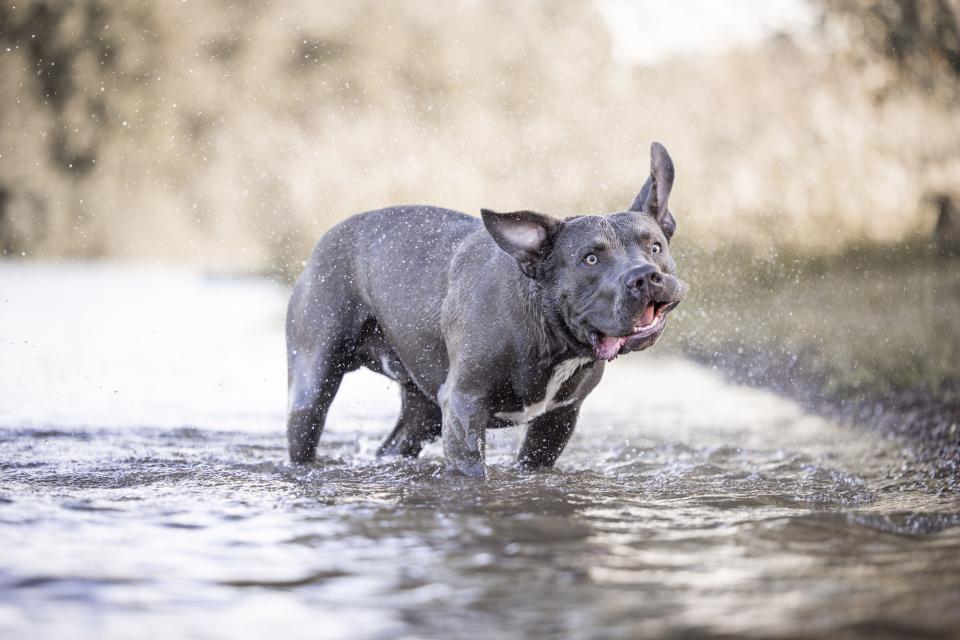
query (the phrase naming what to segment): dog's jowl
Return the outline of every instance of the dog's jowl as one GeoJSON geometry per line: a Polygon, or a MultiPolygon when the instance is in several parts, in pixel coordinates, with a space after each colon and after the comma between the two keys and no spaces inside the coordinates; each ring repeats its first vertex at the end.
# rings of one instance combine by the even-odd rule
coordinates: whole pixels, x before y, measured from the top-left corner
{"type": "Polygon", "coordinates": [[[683,299],[688,286],[678,278],[668,245],[677,225],[667,206],[675,172],[665,147],[654,142],[651,148],[651,174],[628,210],[602,215],[579,215],[562,220],[530,211],[504,213],[482,210],[482,220],[451,210],[422,206],[394,207],[357,215],[339,224],[320,239],[294,289],[287,314],[289,403],[288,442],[292,462],[313,462],[328,409],[345,374],[363,365],[400,383],[402,395],[400,419],[379,450],[380,455],[417,456],[425,442],[441,437],[448,470],[471,476],[484,476],[485,430],[518,425],[527,430],[518,461],[528,467],[550,466],[556,461],[572,433],[582,401],[600,380],[605,360],[653,346],[665,327],[667,314],[683,299]]]}

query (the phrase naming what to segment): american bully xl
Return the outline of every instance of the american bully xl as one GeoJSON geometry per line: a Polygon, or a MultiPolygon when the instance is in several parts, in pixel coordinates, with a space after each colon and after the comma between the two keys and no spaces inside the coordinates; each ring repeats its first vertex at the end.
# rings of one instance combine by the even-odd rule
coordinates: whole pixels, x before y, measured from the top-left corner
{"type": "Polygon", "coordinates": [[[683,299],[688,287],[678,276],[668,245],[677,225],[667,205],[675,175],[672,160],[662,144],[651,144],[651,175],[628,210],[604,215],[579,215],[562,220],[529,211],[504,213],[482,210],[482,220],[451,210],[425,206],[400,206],[359,214],[335,226],[319,240],[292,293],[287,318],[289,413],[287,429],[290,459],[297,464],[313,461],[328,409],[345,374],[363,365],[400,383],[403,406],[397,423],[378,453],[417,456],[424,443],[441,436],[448,470],[470,476],[484,476],[485,429],[524,425],[527,429],[518,462],[531,468],[553,465],[572,434],[582,401],[601,379],[605,360],[653,346],[664,329],[667,315],[683,299]]]}

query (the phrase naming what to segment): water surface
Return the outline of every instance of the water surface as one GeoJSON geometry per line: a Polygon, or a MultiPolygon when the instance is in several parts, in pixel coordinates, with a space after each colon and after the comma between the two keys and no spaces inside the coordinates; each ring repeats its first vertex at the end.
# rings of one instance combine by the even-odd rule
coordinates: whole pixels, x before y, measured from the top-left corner
{"type": "Polygon", "coordinates": [[[960,613],[960,501],[913,461],[908,443],[832,424],[770,393],[728,385],[715,373],[685,361],[645,354],[616,362],[587,404],[572,443],[552,472],[523,473],[511,464],[520,436],[516,429],[493,432],[489,445],[490,476],[484,483],[446,476],[438,444],[416,461],[378,460],[372,454],[390,427],[399,403],[392,383],[369,372],[350,375],[330,417],[315,467],[291,467],[285,462],[282,319],[285,291],[261,280],[207,277],[145,268],[6,265],[0,275],[0,636],[60,638],[230,638],[278,634],[285,638],[502,637],[956,637],[960,613]]]}

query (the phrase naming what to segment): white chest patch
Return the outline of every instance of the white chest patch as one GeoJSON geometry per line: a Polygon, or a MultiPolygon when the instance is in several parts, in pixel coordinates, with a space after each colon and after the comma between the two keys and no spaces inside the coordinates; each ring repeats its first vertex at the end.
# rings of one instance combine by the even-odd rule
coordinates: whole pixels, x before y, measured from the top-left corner
{"type": "Polygon", "coordinates": [[[557,408],[571,404],[577,400],[575,396],[559,402],[554,400],[561,387],[580,367],[589,362],[591,358],[572,358],[562,362],[555,367],[547,383],[543,399],[533,404],[524,406],[523,410],[514,412],[498,412],[494,415],[499,419],[510,422],[516,425],[525,425],[541,415],[557,408]]]}
{"type": "Polygon", "coordinates": [[[395,379],[399,376],[391,369],[390,359],[386,353],[380,353],[379,356],[379,360],[384,373],[389,377],[395,379]]]}

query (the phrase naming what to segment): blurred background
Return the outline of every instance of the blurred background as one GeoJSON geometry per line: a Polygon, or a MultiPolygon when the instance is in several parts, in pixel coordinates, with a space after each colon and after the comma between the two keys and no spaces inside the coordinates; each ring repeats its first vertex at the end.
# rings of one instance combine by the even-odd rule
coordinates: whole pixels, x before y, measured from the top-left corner
{"type": "Polygon", "coordinates": [[[960,271],[953,257],[960,249],[960,109],[960,4],[953,0],[817,0],[632,2],[625,0],[402,2],[206,2],[1,0],[0,16],[0,249],[7,260],[99,260],[183,264],[211,271],[261,273],[289,283],[296,276],[318,235],[352,213],[398,203],[438,204],[476,214],[480,208],[541,210],[558,216],[625,209],[646,177],[650,140],[664,142],[678,166],[672,206],[680,224],[673,251],[694,291],[664,344],[746,380],[777,387],[810,401],[871,411],[880,399],[926,417],[893,425],[955,436],[960,415],[960,271]]]}

